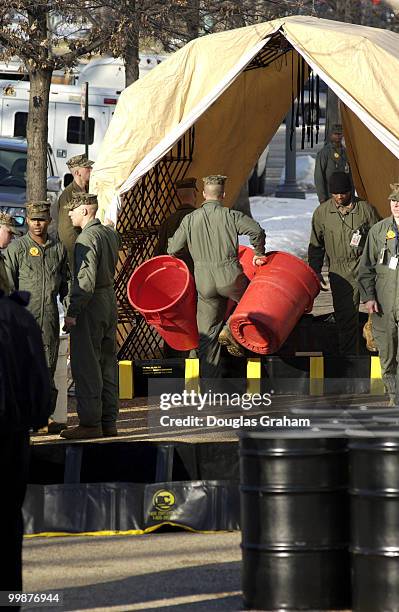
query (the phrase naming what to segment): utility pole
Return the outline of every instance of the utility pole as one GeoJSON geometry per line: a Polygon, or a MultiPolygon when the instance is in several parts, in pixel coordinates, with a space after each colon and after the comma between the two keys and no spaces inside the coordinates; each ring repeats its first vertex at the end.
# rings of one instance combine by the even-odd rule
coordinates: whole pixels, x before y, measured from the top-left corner
{"type": "Polygon", "coordinates": [[[293,110],[292,107],[286,117],[285,124],[286,133],[285,142],[285,179],[284,184],[280,186],[276,192],[275,196],[280,197],[300,199],[305,199],[306,194],[298,185],[296,179],[296,129],[294,124],[294,130],[291,137],[292,114],[293,110]]]}

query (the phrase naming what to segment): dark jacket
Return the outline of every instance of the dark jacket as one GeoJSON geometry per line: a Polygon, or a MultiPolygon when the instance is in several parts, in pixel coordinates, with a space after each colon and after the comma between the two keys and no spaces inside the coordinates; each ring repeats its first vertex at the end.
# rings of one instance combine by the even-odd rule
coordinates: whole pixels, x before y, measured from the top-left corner
{"type": "MultiPolygon", "coordinates": [[[[50,382],[45,358],[40,329],[32,316],[23,305],[24,299],[21,294],[15,293],[8,298],[0,291],[0,432],[6,432],[25,430],[32,427],[36,429],[46,424],[51,411],[50,394],[50,382]]],[[[28,294],[25,294],[25,304],[28,300],[28,294]]]]}

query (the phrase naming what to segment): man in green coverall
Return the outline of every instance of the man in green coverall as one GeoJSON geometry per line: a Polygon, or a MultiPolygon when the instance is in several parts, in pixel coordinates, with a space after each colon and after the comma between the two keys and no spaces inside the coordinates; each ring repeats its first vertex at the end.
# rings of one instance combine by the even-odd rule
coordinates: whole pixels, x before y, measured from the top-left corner
{"type": "MultiPolygon", "coordinates": [[[[175,212],[170,215],[161,226],[159,230],[159,239],[154,251],[154,256],[162,255],[167,253],[168,241],[179,227],[182,220],[186,215],[192,213],[196,208],[197,189],[196,178],[192,177],[187,177],[176,182],[175,186],[179,203],[175,212]]],[[[193,262],[187,247],[176,255],[185,262],[192,274],[194,273],[194,267],[193,262]]]]}
{"type": "Polygon", "coordinates": [[[117,307],[114,286],[114,276],[117,263],[120,240],[117,232],[109,227],[102,225],[96,214],[98,208],[97,197],[91,194],[75,193],[69,206],[69,214],[73,225],[82,229],[75,243],[74,258],[74,276],[70,296],[70,301],[65,319],[65,330],[70,331],[72,375],[75,381],[79,426],[61,431],[61,436],[68,439],[81,439],[117,435],[116,423],[118,412],[118,374],[116,350],[117,307]]]}
{"type": "Polygon", "coordinates": [[[361,298],[372,318],[372,327],[374,339],[378,347],[383,381],[389,397],[389,406],[397,406],[399,402],[398,339],[399,309],[399,293],[398,289],[399,267],[399,183],[390,184],[391,190],[389,197],[392,215],[382,220],[371,228],[366,243],[360,262],[358,278],[361,298]]]}
{"type": "Polygon", "coordinates": [[[66,187],[60,196],[58,202],[58,235],[60,240],[67,250],[70,269],[73,274],[73,264],[74,244],[81,230],[77,227],[73,226],[68,214],[68,204],[70,204],[74,193],[84,193],[88,191],[89,183],[92,167],[94,162],[90,160],[83,154],[72,157],[67,161],[67,165],[73,177],[73,181],[66,187]]]}
{"type": "Polygon", "coordinates": [[[5,263],[5,258],[1,251],[1,249],[5,249],[10,243],[14,235],[20,236],[22,234],[17,229],[14,219],[6,213],[0,212],[0,291],[7,295],[9,294],[10,288],[5,263]]]}
{"type": "MultiPolygon", "coordinates": [[[[57,295],[62,301],[68,293],[68,286],[69,274],[66,250],[60,242],[52,240],[48,234],[48,227],[51,221],[50,212],[50,203],[45,201],[34,201],[26,204],[28,233],[10,244],[5,254],[5,261],[11,291],[17,290],[28,291],[31,295],[28,308],[36,320],[42,332],[43,343],[50,376],[52,409],[52,415],[56,407],[58,392],[54,383],[54,376],[57,364],[59,345],[59,314],[57,302],[57,295]]],[[[48,433],[58,433],[65,427],[65,423],[57,423],[50,414],[48,425],[48,433]]]]}
{"type": "Polygon", "coordinates": [[[200,208],[184,218],[173,237],[169,239],[168,253],[175,256],[186,244],[194,262],[194,275],[198,294],[197,311],[197,321],[200,338],[199,343],[199,354],[201,365],[201,376],[208,379],[221,377],[222,373],[220,363],[221,343],[227,345],[232,354],[241,355],[240,345],[234,340],[228,326],[223,327],[228,299],[238,302],[244,293],[248,283],[238,259],[238,235],[248,235],[255,251],[254,264],[259,266],[264,262],[265,233],[261,226],[251,218],[240,212],[223,206],[225,176],[213,175],[204,178],[204,187],[203,196],[205,200],[200,208]]]}
{"type": "Polygon", "coordinates": [[[334,310],[339,336],[339,350],[341,355],[358,355],[358,313],[360,300],[357,279],[359,263],[369,230],[380,218],[375,208],[367,202],[352,196],[350,176],[340,171],[331,175],[329,186],[332,197],[318,206],[314,212],[312,220],[312,229],[308,251],[309,264],[318,275],[323,287],[324,283],[321,273],[325,255],[328,259],[330,284],[332,293],[334,310]]]}
{"type": "Polygon", "coordinates": [[[317,154],[315,166],[314,179],[316,190],[320,204],[326,201],[330,198],[329,181],[333,173],[338,172],[343,172],[348,173],[352,184],[352,180],[350,176],[350,170],[345,148],[342,144],[343,132],[341,124],[334,124],[331,129],[329,141],[326,141],[323,148],[317,154]]]}

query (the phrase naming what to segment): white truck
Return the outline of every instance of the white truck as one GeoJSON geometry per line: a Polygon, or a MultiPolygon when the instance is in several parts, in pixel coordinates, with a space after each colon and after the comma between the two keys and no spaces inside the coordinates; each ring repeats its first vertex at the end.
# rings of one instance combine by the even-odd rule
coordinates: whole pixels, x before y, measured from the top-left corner
{"type": "MultiPolygon", "coordinates": [[[[84,153],[84,122],[82,118],[82,102],[81,87],[70,85],[52,84],[50,89],[48,142],[53,150],[57,165],[58,173],[62,180],[62,187],[66,186],[72,179],[65,161],[74,155],[84,153]]],[[[28,114],[30,81],[18,81],[2,79],[0,83],[0,135],[25,137],[28,114]]],[[[95,161],[97,152],[104,136],[114,111],[120,92],[115,89],[89,87],[89,157],[95,161]]]]}

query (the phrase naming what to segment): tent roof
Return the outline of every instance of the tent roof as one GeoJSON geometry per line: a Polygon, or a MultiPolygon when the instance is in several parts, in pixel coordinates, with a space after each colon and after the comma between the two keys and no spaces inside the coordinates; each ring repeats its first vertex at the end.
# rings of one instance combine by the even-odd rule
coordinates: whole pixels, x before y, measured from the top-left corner
{"type": "Polygon", "coordinates": [[[196,124],[196,156],[189,174],[224,173],[234,177],[231,196],[235,196],[260,151],[269,140],[290,106],[292,73],[283,63],[243,73],[244,69],[267,43],[271,34],[279,30],[297,51],[336,92],[340,98],[395,158],[399,158],[399,35],[390,31],[304,16],[295,16],[202,37],[192,41],[122,92],[93,170],[90,189],[98,194],[102,212],[108,207],[115,193],[127,191],[166,154],[191,125],[196,124]],[[247,142],[245,156],[249,160],[240,170],[226,159],[243,141],[251,121],[262,110],[262,121],[270,121],[269,129],[264,129],[251,149],[247,142]],[[218,147],[214,140],[218,139],[216,115],[220,124],[221,133],[229,130],[230,123],[236,126],[229,133],[229,141],[218,147]],[[266,96],[262,107],[253,98],[261,95],[266,96]],[[243,123],[242,114],[247,115],[247,124],[243,123]],[[220,160],[220,166],[215,166],[215,160],[220,160]],[[213,120],[213,130],[208,126],[213,120]]]}

